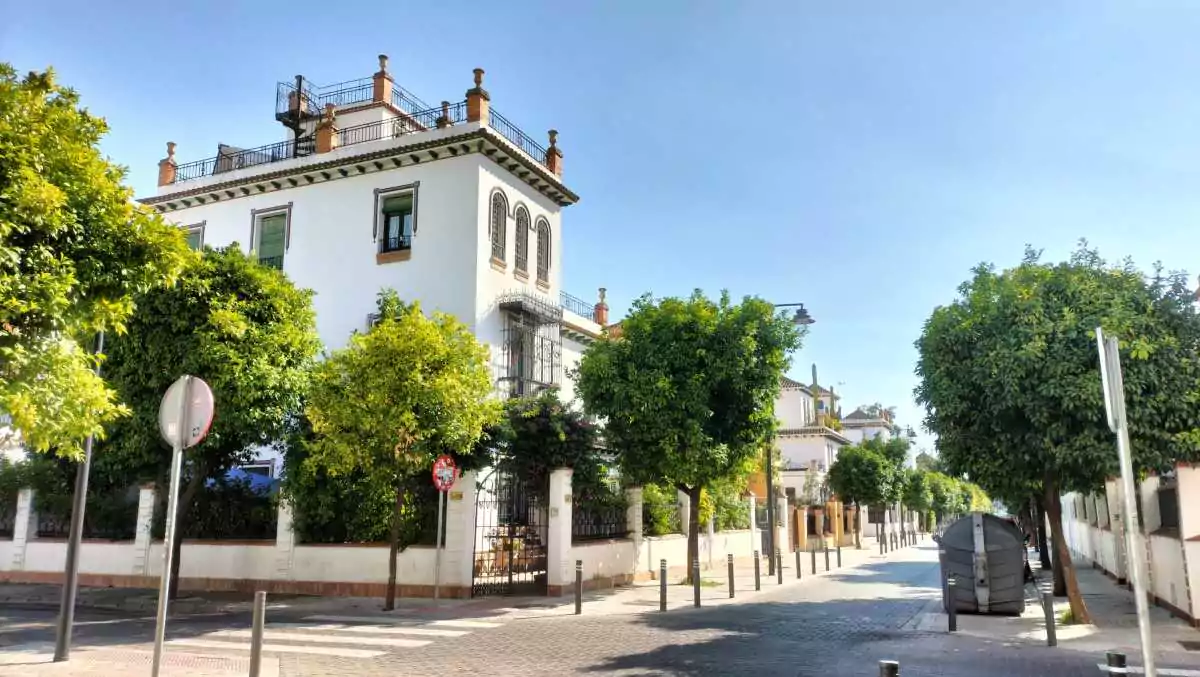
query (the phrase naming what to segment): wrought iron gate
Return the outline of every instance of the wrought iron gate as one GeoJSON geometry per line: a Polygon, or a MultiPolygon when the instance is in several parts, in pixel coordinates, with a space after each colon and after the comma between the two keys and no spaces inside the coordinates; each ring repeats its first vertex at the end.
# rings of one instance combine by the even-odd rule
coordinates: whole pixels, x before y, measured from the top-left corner
{"type": "Polygon", "coordinates": [[[472,597],[527,594],[532,595],[545,594],[547,590],[547,550],[548,522],[547,518],[548,480],[528,481],[498,469],[491,472],[482,482],[477,497],[472,597]]]}

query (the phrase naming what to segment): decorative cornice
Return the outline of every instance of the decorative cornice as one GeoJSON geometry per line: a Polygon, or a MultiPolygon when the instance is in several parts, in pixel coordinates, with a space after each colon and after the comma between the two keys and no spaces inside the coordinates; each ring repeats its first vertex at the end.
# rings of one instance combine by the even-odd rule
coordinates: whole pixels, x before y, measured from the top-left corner
{"type": "Polygon", "coordinates": [[[806,427],[787,429],[781,429],[776,432],[776,437],[812,437],[816,436],[825,437],[847,444],[851,444],[851,441],[836,431],[827,427],[821,426],[810,426],[806,427]]]}
{"type": "Polygon", "coordinates": [[[140,203],[153,206],[162,213],[214,201],[227,200],[324,182],[472,153],[481,153],[561,206],[568,206],[578,201],[579,197],[560,182],[557,176],[530,160],[488,128],[480,128],[467,133],[414,144],[408,144],[255,175],[141,199],[140,203]]]}

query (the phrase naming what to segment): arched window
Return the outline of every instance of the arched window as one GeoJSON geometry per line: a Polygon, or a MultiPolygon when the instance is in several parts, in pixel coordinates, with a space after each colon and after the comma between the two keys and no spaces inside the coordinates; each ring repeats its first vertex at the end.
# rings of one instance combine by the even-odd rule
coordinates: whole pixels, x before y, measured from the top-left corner
{"type": "Polygon", "coordinates": [[[492,196],[489,228],[492,247],[492,257],[500,261],[505,261],[506,232],[506,225],[508,209],[507,199],[501,191],[496,191],[492,196]]]}
{"type": "Polygon", "coordinates": [[[551,247],[551,231],[548,222],[544,219],[539,219],[537,226],[537,281],[548,284],[548,274],[550,265],[551,247]]]}
{"type": "Polygon", "coordinates": [[[528,212],[524,206],[518,206],[516,214],[515,253],[515,269],[517,272],[527,274],[528,270],[527,260],[528,256],[528,243],[530,227],[530,217],[528,212]]]}

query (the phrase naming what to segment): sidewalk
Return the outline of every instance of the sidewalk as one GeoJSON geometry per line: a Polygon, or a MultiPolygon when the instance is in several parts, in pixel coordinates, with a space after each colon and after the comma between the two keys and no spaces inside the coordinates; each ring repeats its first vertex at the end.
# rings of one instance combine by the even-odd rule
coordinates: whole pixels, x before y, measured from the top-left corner
{"type": "MultiPolygon", "coordinates": [[[[1133,593],[1109,579],[1086,563],[1076,562],[1076,574],[1079,586],[1092,619],[1092,624],[1056,625],[1056,636],[1059,647],[1103,656],[1106,651],[1119,650],[1127,653],[1131,665],[1141,664],[1137,614],[1133,593]]],[[[1019,617],[991,616],[960,613],[957,618],[958,634],[1009,643],[1032,643],[1045,645],[1047,636],[1044,610],[1041,605],[1039,588],[1032,584],[1026,584],[1026,611],[1019,617]]],[[[1160,662],[1200,664],[1200,653],[1189,653],[1181,642],[1200,642],[1200,633],[1185,622],[1172,616],[1163,608],[1151,604],[1150,609],[1154,647],[1160,662]]],[[[932,632],[947,632],[947,618],[938,599],[931,602],[910,624],[909,629],[932,632]]],[[[1069,608],[1069,601],[1064,597],[1054,599],[1054,616],[1057,622],[1069,608]]],[[[1039,586],[1049,590],[1049,572],[1035,568],[1039,586]]]]}
{"type": "MultiPolygon", "coordinates": [[[[574,614],[573,592],[561,597],[506,597],[470,599],[397,598],[396,610],[385,615],[437,618],[501,616],[510,619],[574,614]]],[[[647,580],[618,588],[584,592],[583,614],[616,614],[655,611],[659,608],[659,581],[647,580]]],[[[327,597],[292,595],[269,595],[268,613],[363,615],[383,614],[381,598],[327,597]]],[[[151,615],[156,611],[158,591],[154,589],[113,588],[80,588],[77,597],[77,609],[128,615],[151,615]]],[[[743,559],[735,564],[735,600],[729,600],[727,564],[713,561],[713,568],[702,571],[701,604],[706,606],[742,600],[755,593],[753,564],[743,559]]],[[[253,595],[229,592],[185,592],[169,606],[172,617],[242,613],[252,611],[253,595]]],[[[0,584],[0,607],[58,609],[62,588],[58,585],[0,584]]],[[[816,573],[814,577],[812,552],[801,554],[802,578],[797,580],[795,555],[790,553],[783,557],[783,587],[803,583],[826,575],[824,551],[817,551],[815,558],[816,573]]],[[[886,558],[878,553],[878,545],[874,537],[863,537],[861,550],[850,546],[842,548],[842,568],[886,558]]],[[[681,584],[684,575],[676,573],[668,577],[667,608],[689,607],[693,605],[693,587],[681,584]]],[[[761,590],[765,592],[781,587],[776,576],[769,576],[766,558],[761,561],[761,590]]],[[[836,548],[829,551],[829,572],[838,570],[836,548]]],[[[919,545],[931,545],[926,535],[919,545]]]]}

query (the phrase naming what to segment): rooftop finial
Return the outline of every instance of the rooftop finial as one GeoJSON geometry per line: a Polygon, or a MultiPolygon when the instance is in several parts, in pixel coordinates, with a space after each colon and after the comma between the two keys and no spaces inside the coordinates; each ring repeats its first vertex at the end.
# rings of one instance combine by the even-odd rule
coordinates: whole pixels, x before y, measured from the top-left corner
{"type": "Polygon", "coordinates": [[[606,288],[601,287],[599,290],[599,304],[606,304],[606,288]]]}
{"type": "Polygon", "coordinates": [[[549,142],[550,148],[556,148],[556,143],[558,134],[557,130],[552,129],[548,131],[549,142]]]}
{"type": "Polygon", "coordinates": [[[485,72],[483,68],[473,68],[475,88],[481,88],[482,86],[483,76],[485,72]]]}
{"type": "Polygon", "coordinates": [[[167,145],[167,159],[172,161],[174,160],[175,150],[177,143],[169,141],[166,145],[167,145]]]}
{"type": "Polygon", "coordinates": [[[379,54],[378,56],[380,73],[387,73],[387,69],[389,57],[385,54],[379,54]]]}

